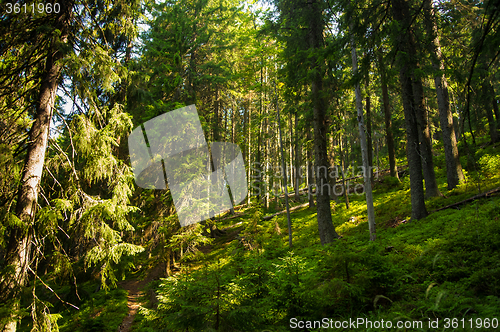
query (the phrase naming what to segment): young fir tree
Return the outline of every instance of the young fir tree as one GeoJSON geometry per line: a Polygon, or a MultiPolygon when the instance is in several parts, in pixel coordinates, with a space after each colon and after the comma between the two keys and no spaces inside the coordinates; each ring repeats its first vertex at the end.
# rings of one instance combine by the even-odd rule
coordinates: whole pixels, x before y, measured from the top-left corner
{"type": "MultiPolygon", "coordinates": [[[[107,41],[114,36],[131,34],[128,24],[117,24],[123,12],[138,11],[138,2],[120,3],[115,7],[99,2],[87,1],[84,6],[76,6],[73,0],[51,5],[53,10],[17,16],[15,11],[5,17],[11,24],[2,26],[7,35],[17,36],[4,45],[3,57],[13,51],[18,53],[16,65],[0,73],[4,82],[12,81],[12,72],[27,78],[30,98],[20,98],[22,111],[17,116],[33,119],[24,126],[29,128],[28,140],[17,142],[19,152],[14,154],[15,158],[24,157],[24,167],[19,172],[19,189],[3,206],[6,244],[0,284],[2,301],[11,309],[8,318],[0,322],[3,331],[16,331],[21,299],[20,294],[31,278],[38,278],[37,264],[44,264],[44,255],[70,260],[77,259],[83,252],[89,264],[97,263],[103,268],[100,272],[104,284],[107,277],[113,281],[111,262],[116,263],[123,254],[138,252],[141,248],[122,242],[118,231],[131,227],[126,218],[130,208],[128,201],[131,191],[131,173],[129,167],[116,158],[116,142],[130,130],[131,120],[120,111],[120,105],[105,109],[119,77],[121,66],[111,55],[119,50],[111,48],[107,41]],[[59,138],[51,137],[50,128],[57,100],[56,93],[62,82],[62,77],[69,78],[72,88],[79,115],[59,116],[59,120],[67,125],[59,138]],[[67,242],[73,243],[90,238],[85,247],[69,253],[64,249],[67,242]],[[96,189],[96,185],[107,190],[96,189]],[[18,47],[23,44],[31,46],[18,47]]],[[[34,326],[57,326],[55,316],[33,310],[34,326]]],[[[10,103],[9,97],[1,96],[1,105],[10,103]]],[[[36,295],[32,299],[34,309],[38,300],[36,295]]]]}

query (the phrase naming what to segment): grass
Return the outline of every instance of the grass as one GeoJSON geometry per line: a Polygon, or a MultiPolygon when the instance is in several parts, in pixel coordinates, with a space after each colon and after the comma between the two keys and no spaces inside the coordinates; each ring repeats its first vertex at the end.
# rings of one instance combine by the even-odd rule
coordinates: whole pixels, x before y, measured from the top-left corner
{"type": "MultiPolygon", "coordinates": [[[[44,287],[40,286],[37,290],[38,296],[44,296],[51,300],[46,302],[37,301],[35,304],[36,311],[39,318],[46,317],[56,318],[57,324],[60,332],[113,332],[117,331],[120,324],[128,313],[127,300],[127,294],[125,290],[118,288],[108,291],[100,290],[100,281],[90,281],[83,283],[78,286],[78,293],[80,300],[76,295],[75,290],[70,286],[65,285],[60,286],[52,280],[49,283],[52,290],[67,303],[63,303],[55,297],[51,291],[44,287]],[[40,313],[50,309],[51,312],[58,312],[60,313],[47,316],[40,313]],[[76,306],[78,309],[72,307],[69,303],[76,306]]],[[[19,328],[19,331],[32,331],[33,323],[31,316],[27,315],[19,328]]],[[[47,319],[46,321],[40,321],[39,329],[43,331],[51,330],[50,323],[47,319]]]]}
{"type": "Polygon", "coordinates": [[[71,332],[112,331],[116,331],[128,312],[127,301],[127,294],[125,290],[119,288],[108,291],[100,290],[94,293],[91,292],[96,288],[96,283],[90,283],[84,285],[80,291],[81,298],[86,300],[80,304],[80,311],[70,307],[63,313],[63,317],[59,323],[60,332],[71,332]]]}

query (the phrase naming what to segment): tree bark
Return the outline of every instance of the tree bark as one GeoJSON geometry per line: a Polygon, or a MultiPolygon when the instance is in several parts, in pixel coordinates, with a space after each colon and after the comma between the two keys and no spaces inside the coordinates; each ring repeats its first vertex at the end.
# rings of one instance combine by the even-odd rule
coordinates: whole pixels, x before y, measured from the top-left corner
{"type": "Polygon", "coordinates": [[[0,298],[2,302],[11,304],[12,312],[11,321],[4,327],[3,332],[15,332],[17,325],[17,312],[20,308],[20,297],[22,289],[28,281],[27,273],[32,259],[32,244],[33,229],[40,183],[42,174],[49,135],[50,123],[52,117],[59,77],[62,67],[61,60],[64,55],[60,45],[67,42],[69,19],[71,11],[71,3],[64,6],[61,2],[61,14],[58,18],[55,26],[62,31],[59,38],[54,40],[48,51],[45,66],[45,72],[41,81],[40,92],[38,98],[38,103],[33,124],[30,131],[27,152],[16,205],[16,215],[20,220],[20,224],[8,226],[9,240],[6,250],[4,265],[8,267],[7,272],[2,278],[0,285],[0,298]]]}
{"type": "Polygon", "coordinates": [[[373,150],[372,131],[372,127],[371,104],[371,100],[369,88],[369,73],[367,73],[366,80],[366,137],[367,146],[368,160],[368,164],[369,168],[368,171],[370,174],[370,178],[373,182],[373,150]]]}
{"type": "Polygon", "coordinates": [[[252,94],[250,94],[248,101],[248,106],[246,109],[245,116],[246,120],[245,123],[246,127],[244,132],[247,134],[248,150],[247,155],[243,157],[247,162],[248,167],[247,172],[247,185],[249,189],[247,196],[247,205],[250,205],[251,201],[251,197],[254,189],[251,182],[253,173],[252,172],[253,165],[252,160],[252,149],[251,128],[252,122],[251,124],[252,112],[252,94]]]}
{"type": "Polygon", "coordinates": [[[220,105],[218,89],[217,84],[215,87],[214,105],[213,110],[214,108],[214,115],[212,121],[212,141],[215,142],[219,141],[219,133],[220,113],[219,107],[220,105]]]}
{"type": "Polygon", "coordinates": [[[330,135],[329,140],[329,146],[328,148],[329,152],[328,156],[329,162],[329,172],[328,176],[329,182],[329,186],[330,198],[333,200],[338,201],[338,197],[334,191],[337,179],[335,176],[330,176],[335,173],[335,162],[334,143],[334,139],[333,135],[330,135]]]}
{"type": "Polygon", "coordinates": [[[279,110],[279,103],[278,96],[275,89],[276,99],[277,123],[278,126],[279,142],[281,158],[281,167],[282,165],[284,187],[285,199],[287,218],[288,231],[289,239],[289,248],[292,248],[292,232],[290,212],[288,192],[287,183],[287,174],[283,144],[282,137],[281,124],[281,120],[279,110]]]}
{"type": "Polygon", "coordinates": [[[264,137],[264,156],[263,160],[265,161],[265,168],[263,186],[265,187],[264,204],[265,208],[269,208],[270,204],[270,193],[273,188],[274,171],[273,169],[274,163],[272,157],[272,152],[271,147],[269,143],[269,135],[270,127],[269,125],[268,110],[266,106],[266,113],[264,137]]]}
{"type": "Polygon", "coordinates": [[[395,148],[393,135],[392,122],[392,116],[389,103],[389,98],[388,93],[386,73],[382,54],[378,53],[378,62],[380,75],[381,79],[382,99],[382,103],[384,111],[385,124],[386,134],[386,141],[388,149],[389,160],[390,170],[390,176],[398,178],[398,174],[395,155],[395,148]]]}
{"type": "MultiPolygon", "coordinates": [[[[321,244],[324,245],[332,242],[340,236],[336,232],[332,221],[329,190],[324,189],[329,187],[328,176],[328,162],[326,132],[327,128],[326,123],[326,104],[322,92],[322,74],[323,69],[315,55],[311,59],[311,68],[314,72],[311,84],[311,98],[313,111],[315,167],[317,190],[316,188],[317,204],[317,213],[318,227],[321,244]]],[[[319,2],[315,0],[308,1],[309,12],[309,35],[310,51],[314,52],[322,46],[323,22],[322,14],[319,2]]]]}
{"type": "MultiPolygon", "coordinates": [[[[314,198],[313,194],[312,193],[312,187],[315,182],[313,179],[313,174],[312,170],[313,166],[312,160],[313,160],[311,151],[310,147],[306,147],[306,155],[307,163],[306,161],[307,173],[307,180],[308,196],[309,208],[311,208],[315,207],[314,198]]],[[[310,128],[307,128],[307,140],[310,141],[311,139],[311,132],[310,128]]]]}
{"type": "MultiPolygon", "coordinates": [[[[432,197],[440,196],[441,194],[438,188],[435,173],[433,160],[432,147],[429,125],[427,119],[427,110],[424,101],[422,81],[420,77],[416,77],[415,72],[418,67],[415,64],[412,77],[412,82],[414,105],[419,132],[419,136],[421,151],[422,165],[425,183],[425,194],[427,198],[432,197]]],[[[415,51],[410,35],[410,52],[415,51]]]]}
{"type": "MultiPolygon", "coordinates": [[[[368,220],[370,235],[370,241],[374,241],[376,238],[375,219],[371,181],[372,181],[368,147],[363,117],[362,99],[359,81],[355,86],[356,105],[358,125],[360,136],[360,141],[363,165],[364,180],[367,208],[368,220]]],[[[356,49],[353,36],[351,36],[351,44],[352,50],[351,54],[352,60],[353,72],[354,76],[358,72],[356,49]]]]}
{"type": "Polygon", "coordinates": [[[424,17],[427,33],[430,37],[431,41],[428,43],[429,51],[435,72],[434,77],[434,81],[436,90],[439,113],[440,124],[442,133],[446,164],[448,190],[455,188],[464,178],[458,152],[456,137],[451,109],[449,100],[448,85],[444,72],[444,62],[443,62],[434,9],[430,0],[424,0],[424,17]]]}
{"type": "Polygon", "coordinates": [[[492,103],[493,109],[496,119],[497,125],[497,129],[500,128],[500,113],[498,105],[498,102],[496,98],[496,94],[493,85],[490,84],[491,90],[492,103]]]}
{"type": "Polygon", "coordinates": [[[341,168],[341,172],[342,184],[344,199],[345,199],[346,209],[349,210],[350,206],[349,202],[349,198],[348,193],[346,187],[345,176],[344,171],[346,162],[345,164],[345,160],[344,155],[342,148],[343,144],[341,138],[340,143],[340,155],[341,165],[340,163],[341,168]]]}
{"type": "MultiPolygon", "coordinates": [[[[398,66],[400,71],[400,81],[402,88],[402,96],[406,127],[407,131],[407,150],[410,178],[412,219],[420,219],[428,215],[425,205],[423,185],[422,166],[422,162],[420,157],[419,138],[419,133],[413,95],[413,91],[411,73],[411,64],[408,58],[410,56],[409,37],[408,32],[404,33],[398,33],[397,39],[399,51],[397,59],[398,66]]],[[[403,29],[409,28],[411,20],[408,5],[404,0],[391,0],[393,16],[399,22],[403,29]]]]}
{"type": "Polygon", "coordinates": [[[294,143],[295,151],[295,177],[294,181],[295,181],[294,187],[295,193],[295,201],[300,201],[300,195],[299,191],[301,176],[302,176],[301,172],[300,163],[301,156],[300,155],[301,149],[299,145],[299,139],[297,130],[298,128],[298,115],[296,111],[294,115],[295,129],[294,143]]]}
{"type": "Polygon", "coordinates": [[[494,94],[490,95],[493,90],[493,88],[488,78],[486,78],[483,84],[483,97],[485,102],[487,119],[488,121],[491,143],[495,143],[499,141],[498,133],[497,128],[497,124],[494,118],[493,119],[493,114],[492,110],[496,102],[494,94]]]}
{"type": "MultiPolygon", "coordinates": [[[[404,1],[399,1],[402,11],[400,16],[402,19],[400,22],[402,27],[406,30],[401,33],[405,36],[400,37],[404,41],[404,45],[401,45],[400,50],[406,54],[407,67],[412,87],[412,97],[411,103],[416,119],[418,130],[418,136],[420,143],[420,156],[422,160],[422,166],[425,182],[425,193],[426,197],[433,197],[441,195],[438,188],[434,168],[430,132],[427,119],[427,112],[424,101],[423,87],[421,78],[418,73],[419,65],[416,57],[417,51],[414,40],[413,32],[411,28],[412,19],[409,12],[408,3],[404,1]]],[[[395,2],[393,2],[393,11],[395,11],[395,2]]],[[[396,13],[393,15],[396,17],[396,13]]]]}
{"type": "Polygon", "coordinates": [[[292,114],[290,114],[289,117],[289,128],[290,132],[289,134],[290,140],[289,145],[290,165],[290,171],[288,175],[290,180],[289,182],[291,186],[295,185],[294,179],[293,181],[295,174],[295,170],[293,166],[294,164],[294,151],[293,146],[294,136],[293,123],[292,114]]]}

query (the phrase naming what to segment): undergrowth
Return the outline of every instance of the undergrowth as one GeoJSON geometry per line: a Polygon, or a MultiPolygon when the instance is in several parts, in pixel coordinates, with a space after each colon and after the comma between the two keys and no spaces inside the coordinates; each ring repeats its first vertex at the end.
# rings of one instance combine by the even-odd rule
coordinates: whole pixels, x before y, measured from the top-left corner
{"type": "MultiPolygon", "coordinates": [[[[417,221],[411,220],[410,195],[407,177],[400,180],[388,177],[377,180],[374,192],[377,234],[377,241],[369,242],[365,197],[351,194],[349,210],[342,198],[331,203],[334,226],[341,237],[329,246],[320,246],[315,209],[303,208],[292,212],[293,247],[289,249],[286,213],[263,222],[262,216],[273,212],[256,205],[246,209],[243,217],[221,222],[226,226],[234,223],[239,235],[233,239],[226,236],[216,239],[208,253],[200,252],[183,262],[179,273],[150,285],[156,289],[158,304],[142,306],[132,331],[286,331],[290,330],[315,331],[329,330],[314,325],[293,329],[293,322],[321,322],[325,319],[335,321],[363,320],[393,322],[393,329],[349,325],[341,331],[437,331],[430,323],[437,323],[442,331],[448,318],[466,326],[448,330],[483,331],[493,330],[476,324],[476,319],[500,319],[500,196],[491,196],[439,211],[433,211],[458,202],[477,194],[500,186],[498,147],[490,147],[473,152],[479,163],[465,170],[467,180],[449,192],[446,187],[446,174],[437,168],[439,188],[443,196],[426,200],[429,216],[417,221]],[[399,329],[394,326],[398,320],[412,325],[399,329]]],[[[62,325],[77,330],[82,325],[62,325]]]]}

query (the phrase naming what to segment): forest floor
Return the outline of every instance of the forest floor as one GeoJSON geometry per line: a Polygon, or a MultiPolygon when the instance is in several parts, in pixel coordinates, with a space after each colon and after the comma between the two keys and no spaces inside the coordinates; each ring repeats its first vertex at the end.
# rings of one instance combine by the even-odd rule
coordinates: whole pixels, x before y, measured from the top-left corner
{"type": "MultiPolygon", "coordinates": [[[[164,265],[160,263],[150,270],[146,278],[142,280],[135,279],[125,280],[118,283],[119,287],[127,291],[127,299],[128,315],[123,320],[118,329],[118,332],[127,332],[131,331],[137,313],[140,306],[144,304],[144,287],[148,285],[152,281],[164,276],[164,265]]],[[[226,245],[232,242],[238,235],[242,228],[238,228],[238,223],[225,228],[222,229],[223,235],[217,237],[216,242],[223,245],[226,245]]],[[[211,252],[214,246],[212,245],[206,245],[199,248],[199,250],[205,254],[207,254],[211,252]]]]}
{"type": "Polygon", "coordinates": [[[144,294],[140,289],[147,284],[146,280],[142,281],[134,280],[129,280],[119,284],[119,286],[126,290],[128,294],[127,297],[127,304],[129,311],[128,315],[125,318],[119,328],[118,332],[128,332],[131,327],[138,309],[141,304],[138,299],[144,294]]]}
{"type": "Polygon", "coordinates": [[[152,281],[161,277],[163,272],[162,270],[163,266],[162,264],[158,264],[152,269],[148,273],[147,277],[142,280],[132,279],[123,281],[118,283],[118,286],[126,290],[128,294],[127,297],[128,314],[120,325],[118,331],[119,332],[129,332],[131,328],[135,318],[137,312],[141,304],[142,304],[141,299],[144,295],[143,289],[146,285],[152,281]]]}

